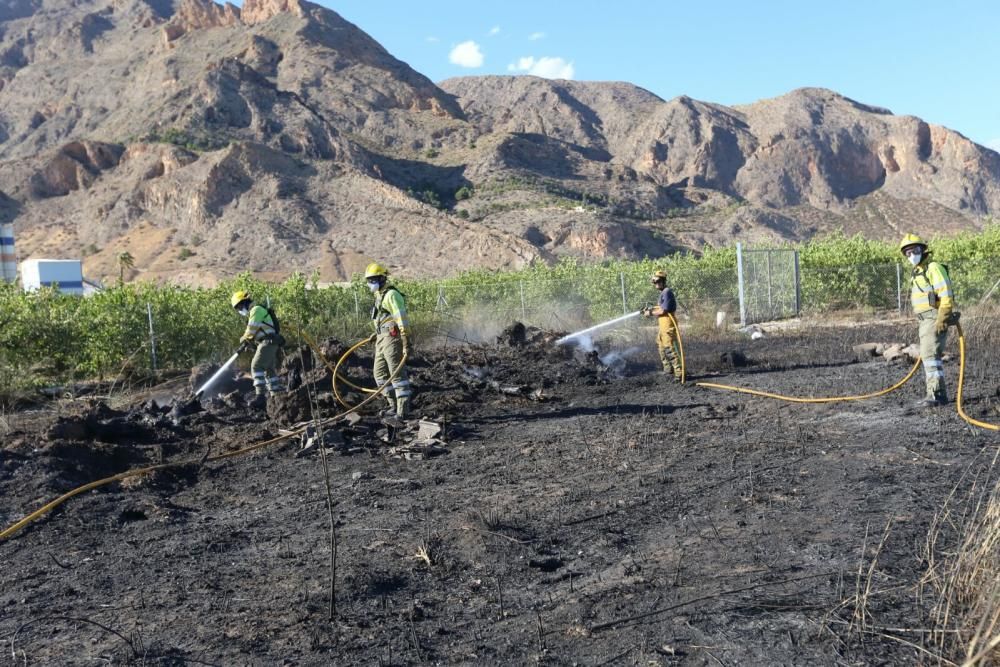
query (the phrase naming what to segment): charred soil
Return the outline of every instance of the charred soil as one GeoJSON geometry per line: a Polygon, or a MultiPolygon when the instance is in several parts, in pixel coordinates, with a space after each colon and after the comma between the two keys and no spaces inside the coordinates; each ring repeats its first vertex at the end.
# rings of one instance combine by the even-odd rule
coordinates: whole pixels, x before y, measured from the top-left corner
{"type": "MultiPolygon", "coordinates": [[[[254,412],[240,383],[201,405],[183,396],[171,406],[140,396],[108,406],[94,399],[11,415],[0,453],[0,521],[5,527],[75,486],[131,468],[173,460],[187,464],[83,493],[0,543],[0,639],[18,664],[380,664],[912,664],[920,659],[921,636],[886,630],[923,627],[930,602],[918,595],[917,583],[926,567],[921,550],[935,512],[962,477],[988,466],[998,438],[963,424],[952,407],[917,411],[922,373],[898,392],[866,402],[798,405],[696,387],[689,381],[704,379],[795,395],[851,395],[889,386],[906,374],[908,366],[853,359],[852,343],[913,338],[914,330],[884,327],[821,331],[749,341],[687,342],[689,385],[680,386],[659,372],[652,348],[607,367],[598,356],[553,346],[550,333],[511,328],[497,344],[420,349],[412,366],[417,415],[441,425],[442,433],[420,439],[415,424],[394,434],[373,413],[310,432],[320,445],[298,456],[299,436],[231,460],[207,459],[278,435],[298,422],[338,412],[329,370],[306,349],[290,350],[284,364],[291,392],[254,412]],[[331,535],[322,447],[326,454],[336,527],[335,613],[331,621],[331,535]]],[[[974,416],[995,423],[998,377],[983,341],[971,341],[965,407],[974,416]]],[[[343,371],[354,383],[370,382],[367,359],[358,356],[343,371]]],[[[326,340],[323,351],[334,360],[344,345],[326,340]]],[[[957,363],[950,362],[948,380],[954,389],[957,363]]],[[[356,404],[363,394],[352,390],[343,399],[356,404]]]]}

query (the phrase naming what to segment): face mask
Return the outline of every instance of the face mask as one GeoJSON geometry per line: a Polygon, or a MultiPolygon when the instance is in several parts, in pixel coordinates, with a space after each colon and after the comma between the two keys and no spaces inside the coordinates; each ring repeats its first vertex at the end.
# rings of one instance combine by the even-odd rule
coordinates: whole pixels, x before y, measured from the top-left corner
{"type": "Polygon", "coordinates": [[[376,292],[378,291],[380,286],[379,282],[375,281],[369,281],[368,280],[367,285],[371,292],[376,292]]]}
{"type": "Polygon", "coordinates": [[[915,266],[919,264],[922,258],[922,253],[913,253],[907,256],[911,264],[915,266]]]}
{"type": "Polygon", "coordinates": [[[246,308],[240,308],[239,310],[238,308],[238,313],[242,316],[247,317],[250,311],[246,308]]]}

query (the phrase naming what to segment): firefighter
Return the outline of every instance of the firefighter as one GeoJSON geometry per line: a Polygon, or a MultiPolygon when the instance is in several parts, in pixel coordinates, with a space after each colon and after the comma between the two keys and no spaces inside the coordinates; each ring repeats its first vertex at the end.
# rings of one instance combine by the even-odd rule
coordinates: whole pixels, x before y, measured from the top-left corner
{"type": "Polygon", "coordinates": [[[232,307],[242,316],[247,318],[247,327],[240,340],[240,351],[245,351],[256,345],[256,350],[251,363],[251,370],[256,397],[253,407],[262,407],[266,401],[265,390],[271,395],[282,393],[284,389],[277,374],[277,353],[284,340],[280,333],[280,325],[274,313],[267,307],[254,304],[250,293],[241,290],[234,293],[231,298],[232,307]]]}
{"type": "Polygon", "coordinates": [[[660,269],[652,275],[652,284],[660,293],[658,305],[646,308],[642,311],[645,316],[657,318],[658,327],[657,344],[664,372],[672,373],[675,380],[682,380],[675,320],[671,317],[676,311],[676,299],[674,293],[666,284],[666,273],[660,269]]]}
{"type": "Polygon", "coordinates": [[[912,266],[911,277],[911,304],[918,321],[919,346],[925,372],[926,396],[917,405],[921,407],[926,407],[945,404],[947,400],[943,369],[942,356],[949,326],[958,315],[954,311],[953,290],[946,266],[932,260],[927,244],[919,237],[913,234],[907,234],[900,243],[900,250],[912,266]]]}
{"type": "Polygon", "coordinates": [[[399,428],[410,414],[412,388],[405,365],[399,368],[404,355],[410,356],[413,350],[405,298],[399,290],[388,283],[388,271],[378,263],[370,263],[366,269],[365,282],[375,297],[371,315],[375,331],[374,335],[375,343],[374,374],[376,383],[381,387],[395,374],[392,384],[384,393],[389,407],[382,414],[384,423],[399,428]]]}

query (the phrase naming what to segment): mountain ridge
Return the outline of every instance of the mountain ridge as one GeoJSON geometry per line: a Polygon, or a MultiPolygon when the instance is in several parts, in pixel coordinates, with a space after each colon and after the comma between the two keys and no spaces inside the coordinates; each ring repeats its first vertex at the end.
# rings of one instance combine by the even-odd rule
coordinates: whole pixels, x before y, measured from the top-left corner
{"type": "Polygon", "coordinates": [[[15,221],[21,255],[85,256],[89,276],[117,275],[116,255],[125,250],[140,258],[129,277],[211,284],[244,269],[274,279],[298,270],[329,280],[347,279],[375,257],[406,275],[447,275],[470,268],[508,269],[569,255],[592,259],[647,256],[731,241],[796,241],[831,232],[856,230],[887,238],[902,228],[946,233],[978,228],[1000,209],[1000,155],[948,129],[818,88],[799,88],[781,96],[731,107],[681,96],[667,100],[628,82],[582,82],[506,76],[456,77],[435,84],[334,12],[303,0],[248,0],[240,7],[203,0],[81,0],[69,7],[55,0],[0,0],[0,179],[4,216],[15,221]]]}

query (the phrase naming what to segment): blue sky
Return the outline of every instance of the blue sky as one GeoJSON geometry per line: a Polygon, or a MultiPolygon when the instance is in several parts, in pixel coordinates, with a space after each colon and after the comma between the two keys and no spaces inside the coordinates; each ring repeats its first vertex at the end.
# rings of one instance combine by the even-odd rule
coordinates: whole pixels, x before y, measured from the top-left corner
{"type": "Polygon", "coordinates": [[[551,0],[488,2],[473,0],[425,0],[418,2],[359,0],[319,0],[379,41],[388,51],[434,81],[462,75],[531,73],[582,80],[619,80],[631,82],[667,99],[684,94],[702,100],[731,105],[776,96],[802,86],[827,87],[854,99],[955,129],[976,141],[1000,150],[1000,2],[984,0],[942,2],[883,0],[825,2],[769,0],[695,2],[668,0],[551,0]]]}

